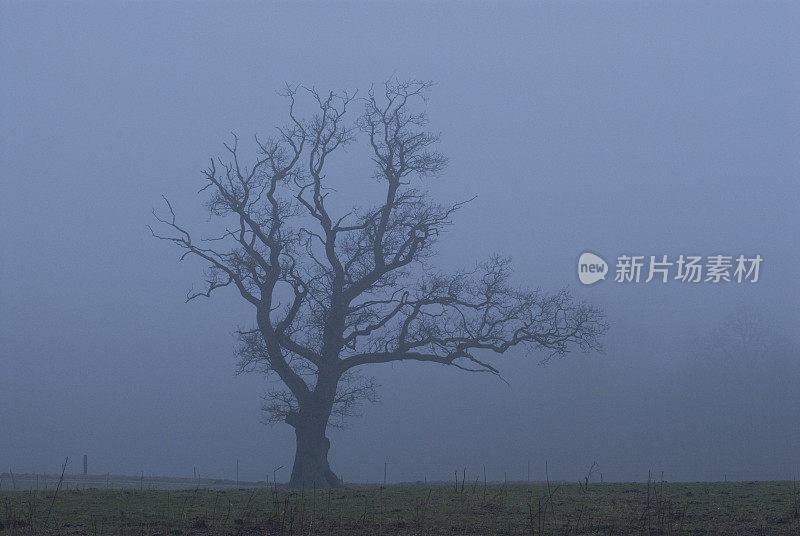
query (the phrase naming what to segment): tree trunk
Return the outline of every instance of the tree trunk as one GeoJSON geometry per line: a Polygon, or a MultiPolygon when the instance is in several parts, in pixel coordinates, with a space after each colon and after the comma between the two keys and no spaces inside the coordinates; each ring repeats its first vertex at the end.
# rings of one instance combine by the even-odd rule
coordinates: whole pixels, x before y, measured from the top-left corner
{"type": "Polygon", "coordinates": [[[331,443],[325,435],[327,420],[305,414],[301,410],[289,423],[295,428],[296,438],[296,453],[289,486],[293,488],[328,488],[341,486],[340,480],[330,468],[328,461],[328,453],[331,443]]]}

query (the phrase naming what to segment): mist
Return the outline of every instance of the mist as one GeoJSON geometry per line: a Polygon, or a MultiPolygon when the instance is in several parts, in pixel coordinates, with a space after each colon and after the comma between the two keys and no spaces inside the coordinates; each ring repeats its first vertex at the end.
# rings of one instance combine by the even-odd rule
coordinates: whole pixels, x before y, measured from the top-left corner
{"type": "MultiPolygon", "coordinates": [[[[501,375],[473,374],[434,364],[371,365],[363,371],[379,382],[381,399],[331,437],[330,465],[347,482],[380,482],[386,465],[390,482],[447,480],[464,467],[475,475],[484,464],[490,480],[555,479],[578,480],[596,461],[605,481],[647,480],[649,470],[672,481],[787,479],[800,477],[800,322],[799,157],[800,9],[792,3],[570,4],[391,3],[292,4],[134,3],[117,5],[3,2],[0,11],[0,161],[2,165],[0,290],[0,471],[56,472],[65,458],[89,457],[90,473],[191,476],[194,466],[206,477],[232,478],[239,463],[242,480],[261,480],[294,457],[294,433],[287,425],[262,425],[261,399],[271,383],[259,374],[236,375],[234,330],[253,323],[252,309],[233,289],[185,304],[187,291],[203,282],[203,265],[151,237],[152,209],[163,210],[163,194],[182,218],[196,226],[208,225],[201,172],[236,132],[243,151],[255,155],[253,135],[268,136],[286,120],[286,101],[278,94],[288,81],[326,90],[366,90],[394,77],[435,81],[426,109],[449,164],[443,175],[426,183],[432,197],[448,201],[470,200],[441,239],[434,265],[452,271],[499,253],[513,258],[515,284],[553,291],[566,287],[574,296],[605,309],[609,326],[601,352],[572,352],[563,358],[512,350],[494,361],[501,375]],[[597,252],[613,267],[619,255],[759,255],[764,259],[757,283],[616,283],[612,277],[587,287],[577,279],[577,258],[584,251],[597,252]],[[752,313],[766,339],[757,351],[731,348],[730,315],[752,313]]],[[[356,145],[332,162],[333,197],[342,208],[375,199],[368,155],[356,145]]]]}

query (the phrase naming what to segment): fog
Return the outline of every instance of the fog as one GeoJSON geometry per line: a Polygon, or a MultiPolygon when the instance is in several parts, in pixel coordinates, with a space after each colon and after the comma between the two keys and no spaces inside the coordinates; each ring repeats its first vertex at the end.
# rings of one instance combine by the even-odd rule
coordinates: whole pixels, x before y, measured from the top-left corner
{"type": "MultiPolygon", "coordinates": [[[[3,2],[0,6],[0,156],[2,164],[0,284],[0,471],[56,472],[65,458],[89,457],[90,472],[190,476],[195,466],[203,476],[233,478],[239,460],[241,479],[262,480],[278,466],[291,467],[295,435],[288,425],[261,425],[261,399],[269,383],[257,374],[237,375],[233,331],[253,323],[253,309],[231,288],[185,304],[187,290],[202,283],[204,265],[150,236],[151,212],[167,195],[180,217],[199,226],[206,222],[201,171],[235,131],[243,149],[254,153],[253,134],[267,135],[286,119],[286,101],[277,94],[287,81],[328,89],[367,89],[392,77],[434,80],[427,110],[450,166],[427,187],[438,200],[462,200],[475,196],[441,240],[435,266],[452,271],[499,252],[513,257],[515,283],[551,290],[567,287],[578,297],[605,309],[610,327],[602,352],[574,352],[540,366],[541,356],[512,351],[495,361],[503,378],[410,362],[364,369],[380,383],[380,399],[344,430],[331,431],[330,465],[347,481],[380,481],[387,462],[389,481],[446,480],[465,466],[473,479],[484,463],[490,480],[515,479],[545,478],[579,480],[596,460],[605,480],[645,480],[649,470],[669,480],[791,479],[800,477],[799,213],[800,107],[800,9],[791,3],[499,3],[343,3],[339,4],[41,3],[3,2]],[[762,255],[758,283],[616,283],[612,277],[587,287],[578,281],[576,260],[583,251],[597,252],[613,267],[618,255],[762,255]],[[758,352],[738,353],[715,335],[737,310],[757,314],[768,338],[758,352]]],[[[362,202],[373,183],[365,153],[356,148],[338,156],[330,176],[344,205],[362,202]]]]}

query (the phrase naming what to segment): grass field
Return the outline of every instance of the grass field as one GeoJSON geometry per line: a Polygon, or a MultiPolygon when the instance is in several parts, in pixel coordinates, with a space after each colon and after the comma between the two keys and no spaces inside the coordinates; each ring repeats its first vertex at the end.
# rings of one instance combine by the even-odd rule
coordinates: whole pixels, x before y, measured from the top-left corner
{"type": "Polygon", "coordinates": [[[552,535],[585,534],[617,535],[630,534],[691,535],[800,535],[800,486],[793,482],[635,483],[537,483],[485,484],[476,482],[428,485],[414,484],[297,491],[262,489],[217,491],[207,490],[176,491],[156,490],[60,490],[54,497],[54,491],[0,491],[0,534],[140,535],[227,534],[515,534],[552,535]]]}

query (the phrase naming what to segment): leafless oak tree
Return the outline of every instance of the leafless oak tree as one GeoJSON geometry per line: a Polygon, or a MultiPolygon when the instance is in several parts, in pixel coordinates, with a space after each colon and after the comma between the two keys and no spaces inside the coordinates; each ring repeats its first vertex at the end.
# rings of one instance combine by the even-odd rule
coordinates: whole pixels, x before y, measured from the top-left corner
{"type": "Polygon", "coordinates": [[[389,81],[377,92],[371,89],[363,99],[349,93],[324,93],[299,86],[287,86],[288,121],[270,140],[257,140],[259,156],[248,165],[241,161],[237,141],[226,145],[228,158],[212,160],[204,175],[208,211],[225,222],[225,232],[211,239],[197,240],[177,220],[171,204],[166,200],[166,216],[153,211],[165,232],[152,232],[158,238],[170,241],[208,265],[205,288],[187,295],[189,300],[232,286],[255,309],[255,326],[239,332],[240,369],[277,374],[285,389],[269,392],[264,402],[271,422],[287,422],[296,432],[296,455],[290,481],[291,486],[337,486],[340,482],[329,466],[326,430],[354,412],[360,402],[375,398],[375,384],[356,372],[363,365],[408,360],[437,363],[465,370],[499,374],[489,357],[519,346],[545,350],[549,355],[566,353],[571,347],[596,348],[606,327],[601,310],[574,300],[565,290],[552,294],[515,288],[509,281],[509,262],[496,256],[468,270],[448,274],[434,270],[429,264],[437,240],[463,202],[437,203],[419,185],[444,171],[447,159],[434,149],[438,136],[426,131],[425,97],[431,83],[389,81]],[[374,178],[382,187],[381,197],[374,205],[334,214],[331,185],[326,166],[333,153],[358,140],[366,141],[374,164],[374,178]],[[310,98],[316,111],[307,119],[298,112],[300,97],[310,98]],[[351,121],[351,108],[364,106],[359,116],[351,121]]]}

